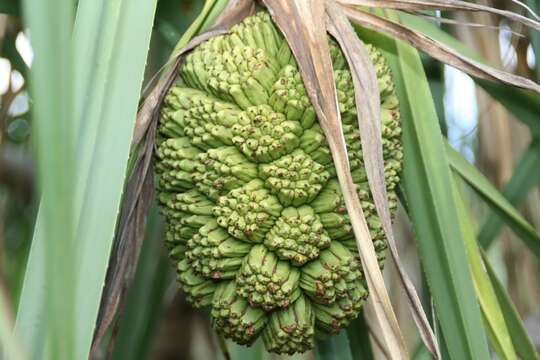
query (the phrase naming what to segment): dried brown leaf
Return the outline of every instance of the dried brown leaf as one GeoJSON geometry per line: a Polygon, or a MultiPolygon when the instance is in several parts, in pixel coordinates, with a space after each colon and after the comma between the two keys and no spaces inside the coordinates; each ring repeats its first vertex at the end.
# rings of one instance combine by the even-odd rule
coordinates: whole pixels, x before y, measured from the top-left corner
{"type": "Polygon", "coordinates": [[[210,31],[226,30],[227,31],[234,25],[239,23],[246,17],[255,14],[256,10],[256,4],[254,0],[230,0],[217,18],[212,26],[209,30],[210,31]]]}
{"type": "Polygon", "coordinates": [[[375,353],[381,354],[383,359],[392,359],[388,353],[386,348],[382,340],[382,332],[381,328],[378,323],[375,313],[373,302],[371,298],[372,297],[368,297],[365,304],[363,308],[363,312],[365,317],[366,323],[370,337],[371,343],[375,353]]]}
{"type": "Polygon", "coordinates": [[[96,355],[100,343],[107,330],[114,319],[117,312],[121,310],[125,293],[131,284],[134,276],[143,238],[147,215],[153,195],[153,169],[152,158],[155,133],[158,123],[154,121],[150,125],[145,143],[138,151],[136,164],[128,181],[122,207],[118,229],[113,247],[104,289],[102,295],[100,307],[91,350],[89,358],[93,359],[96,355]]]}
{"type": "Polygon", "coordinates": [[[483,30],[504,31],[510,33],[515,36],[521,38],[526,38],[526,35],[519,32],[508,29],[504,29],[500,26],[489,25],[480,23],[473,22],[469,22],[447,18],[427,15],[424,13],[417,11],[404,11],[410,14],[423,18],[432,22],[448,24],[458,26],[463,26],[483,30]]]}
{"type": "Polygon", "coordinates": [[[481,12],[485,12],[501,16],[513,21],[520,23],[532,29],[540,31],[540,23],[524,16],[510,11],[498,9],[492,7],[465,1],[455,0],[338,0],[341,4],[348,5],[353,5],[391,9],[402,10],[455,10],[481,12]]]}
{"type": "MultiPolygon", "coordinates": [[[[343,135],[331,62],[327,40],[325,6],[329,1],[313,1],[309,2],[298,0],[263,0],[288,42],[297,60],[305,86],[326,136],[336,167],[337,176],[341,186],[357,242],[361,259],[366,276],[375,315],[381,330],[381,336],[392,359],[408,359],[407,350],[386,290],[369,231],[351,176],[345,141],[343,135]]],[[[367,92],[374,87],[377,97],[369,99],[370,107],[367,111],[367,116],[379,117],[378,109],[378,90],[373,78],[368,78],[361,82],[367,92]]]]}
{"type": "Polygon", "coordinates": [[[471,75],[479,78],[502,83],[534,91],[540,94],[540,85],[526,78],[496,69],[461,55],[457,51],[426,35],[403,25],[363,11],[356,8],[341,5],[348,18],[359,25],[375,31],[387,34],[393,37],[404,41],[442,62],[446,63],[471,75]]]}
{"type": "Polygon", "coordinates": [[[393,260],[397,268],[400,282],[406,293],[410,309],[421,336],[427,348],[433,355],[436,360],[441,358],[437,341],[427,319],[415,289],[400,261],[392,228],[384,171],[383,151],[380,123],[380,99],[376,73],[365,46],[356,34],[347,18],[335,4],[328,2],[327,7],[329,31],[339,43],[347,59],[353,78],[361,139],[362,150],[368,181],[378,215],[381,220],[393,260]]]}
{"type": "Polygon", "coordinates": [[[100,309],[96,325],[90,358],[95,358],[100,344],[107,330],[115,318],[116,314],[121,311],[125,293],[132,283],[138,261],[146,224],[146,219],[153,195],[153,152],[161,103],[169,89],[176,81],[178,68],[189,51],[201,43],[214,36],[224,33],[232,26],[254,12],[255,6],[253,0],[232,0],[217,19],[214,26],[208,31],[194,38],[183,48],[178,53],[172,65],[152,90],[144,102],[138,113],[132,141],[132,151],[137,151],[133,169],[127,183],[115,239],[104,288],[101,300],[100,309]]]}

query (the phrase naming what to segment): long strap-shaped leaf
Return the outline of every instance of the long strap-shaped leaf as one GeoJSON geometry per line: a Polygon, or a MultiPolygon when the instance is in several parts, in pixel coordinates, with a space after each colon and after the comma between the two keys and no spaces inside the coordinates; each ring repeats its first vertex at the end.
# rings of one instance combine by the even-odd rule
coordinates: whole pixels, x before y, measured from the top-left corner
{"type": "MultiPolygon", "coordinates": [[[[75,102],[73,121],[76,125],[70,137],[77,133],[76,159],[77,173],[72,179],[75,184],[74,204],[72,214],[62,217],[63,224],[66,228],[72,216],[76,225],[77,256],[63,254],[62,248],[47,263],[60,265],[67,256],[78,265],[75,270],[66,268],[56,273],[56,278],[62,280],[61,276],[68,275],[75,277],[77,286],[74,303],[77,316],[76,329],[65,336],[59,336],[59,341],[65,343],[71,338],[75,338],[75,355],[69,358],[82,359],[87,358],[97,314],[120,204],[132,132],[150,37],[151,28],[156,1],[126,0],[109,1],[81,0],[78,4],[75,33],[68,31],[69,41],[59,41],[65,48],[72,40],[76,45],[75,50],[76,70],[84,60],[85,72],[75,72],[74,98],[75,102]],[[94,75],[90,74],[85,70],[92,70],[94,75]]],[[[44,319],[46,312],[42,305],[44,294],[54,294],[67,299],[68,286],[75,281],[64,282],[59,290],[44,287],[41,280],[42,272],[46,259],[43,250],[51,244],[42,237],[44,224],[38,221],[27,268],[17,324],[22,336],[30,343],[32,357],[47,359],[43,351],[47,346],[40,333],[44,328],[44,319]]],[[[51,95],[50,91],[46,96],[67,101],[63,94],[58,93],[51,95]]],[[[52,10],[49,6],[40,13],[41,17],[52,10]]],[[[61,203],[54,204],[57,210],[66,208],[61,203]]],[[[58,120],[54,116],[47,125],[56,124],[58,120]]],[[[43,143],[49,147],[42,154],[49,153],[52,143],[43,143]]],[[[73,8],[73,2],[69,2],[64,8],[73,8]]],[[[58,143],[70,139],[64,136],[58,143]]],[[[57,203],[56,194],[51,194],[57,203]]],[[[48,48],[49,53],[57,52],[48,48]]],[[[53,84],[58,77],[48,83],[53,84]]],[[[66,187],[61,190],[67,194],[66,187]]],[[[70,309],[63,309],[67,314],[70,309]]],[[[75,153],[71,150],[64,153],[75,153]]]]}
{"type": "Polygon", "coordinates": [[[348,17],[354,22],[369,29],[384,33],[406,42],[423,51],[440,61],[455,67],[473,76],[483,79],[500,82],[510,85],[532,90],[540,94],[540,86],[531,80],[496,69],[466,57],[457,52],[446,45],[426,35],[401,24],[388,20],[352,7],[343,6],[348,17]]]}
{"type": "Polygon", "coordinates": [[[482,259],[486,271],[489,276],[503,315],[510,332],[510,335],[515,348],[520,358],[524,360],[538,360],[540,357],[535,346],[523,324],[523,323],[517,310],[512,302],[508,293],[498,278],[493,268],[490,263],[488,258],[484,251],[481,250],[482,259]]]}
{"type": "Polygon", "coordinates": [[[32,48],[36,56],[30,72],[30,93],[32,101],[33,125],[33,140],[42,197],[24,282],[17,317],[16,329],[29,356],[44,358],[48,357],[64,360],[72,359],[75,351],[75,339],[73,335],[76,326],[74,304],[76,288],[76,248],[74,232],[75,224],[73,197],[75,190],[73,184],[75,169],[75,142],[73,118],[73,49],[70,35],[73,27],[73,4],[70,0],[40,1],[28,0],[20,3],[24,5],[25,22],[32,34],[32,48]]]}
{"type": "Polygon", "coordinates": [[[516,358],[516,353],[496,295],[488,275],[485,271],[482,261],[480,251],[476,239],[476,233],[470,212],[464,201],[456,180],[461,180],[453,173],[452,189],[459,216],[460,225],[470,267],[477,296],[485,321],[491,341],[496,351],[502,359],[512,360],[516,358]]]}
{"type": "Polygon", "coordinates": [[[17,335],[13,330],[14,325],[13,312],[6,289],[6,284],[0,281],[0,358],[4,359],[25,360],[27,357],[21,345],[21,342],[17,335]]]}
{"type": "Polygon", "coordinates": [[[351,217],[351,221],[357,242],[368,285],[373,302],[377,319],[383,330],[384,341],[393,359],[403,359],[408,357],[406,348],[384,284],[382,274],[379,268],[367,224],[351,177],[345,142],[342,130],[335,86],[332,74],[332,66],[328,48],[325,24],[325,2],[321,0],[308,3],[304,1],[270,0],[265,0],[268,9],[287,40],[298,62],[300,70],[305,86],[326,136],[336,167],[337,174],[344,196],[347,209],[351,217]]]}
{"type": "Polygon", "coordinates": [[[144,138],[144,144],[136,151],[134,163],[134,169],[127,183],[118,229],[108,271],[93,342],[92,353],[98,352],[100,342],[123,302],[124,293],[131,284],[135,271],[143,239],[147,213],[151,203],[153,191],[153,173],[152,158],[160,106],[166,93],[177,78],[177,70],[187,53],[202,42],[214,36],[219,35],[251,13],[255,9],[252,0],[234,0],[219,14],[212,29],[190,40],[188,37],[183,37],[178,51],[174,51],[173,66],[169,68],[145,101],[138,115],[132,144],[136,144],[144,138]]]}
{"type": "Polygon", "coordinates": [[[365,316],[365,312],[366,311],[362,310],[358,317],[352,321],[346,331],[349,342],[350,351],[352,354],[353,360],[373,360],[374,358],[373,350],[371,345],[369,327],[366,320],[365,316]]]}
{"type": "MultiPolygon", "coordinates": [[[[521,157],[518,164],[515,169],[511,178],[504,186],[502,193],[505,198],[514,206],[518,206],[526,197],[529,192],[536,186],[540,184],[540,139],[534,139],[521,157]]],[[[492,211],[488,216],[479,233],[478,240],[484,248],[488,248],[493,241],[502,229],[503,222],[507,222],[505,217],[501,217],[492,211]]]]}
{"type": "MultiPolygon", "coordinates": [[[[504,106],[520,121],[527,125],[535,136],[540,136],[540,117],[537,116],[540,111],[540,96],[529,91],[513,87],[509,87],[502,84],[476,78],[475,82],[485,90],[490,95],[504,106]]],[[[444,44],[453,50],[458,52],[462,55],[482,63],[487,63],[487,61],[449,33],[446,32],[434,23],[420,17],[405,13],[401,13],[400,18],[401,22],[413,30],[420,32],[444,44]]]]}
{"type": "Polygon", "coordinates": [[[460,154],[449,145],[447,143],[446,147],[452,168],[478,193],[498,215],[502,217],[512,229],[524,242],[535,255],[540,259],[540,235],[521,215],[495,187],[471,164],[460,154]]]}
{"type": "MultiPolygon", "coordinates": [[[[513,208],[511,204],[503,205],[505,200],[495,188],[484,177],[478,170],[471,165],[457,152],[452,151],[448,154],[453,168],[459,167],[463,177],[466,171],[469,184],[473,181],[477,184],[485,183],[489,186],[478,186],[483,189],[486,197],[499,200],[487,203],[497,207],[507,214],[492,215],[482,227],[479,236],[480,243],[485,247],[489,245],[500,228],[497,221],[499,216],[515,230],[517,225],[524,230],[516,232],[522,235],[522,239],[531,239],[533,248],[536,240],[530,236],[532,227],[528,226],[525,220],[516,222],[514,214],[520,215],[515,211],[509,212],[513,208]]],[[[520,121],[527,125],[531,131],[536,137],[540,132],[540,119],[537,115],[540,111],[540,99],[538,95],[525,90],[510,87],[484,80],[476,79],[477,83],[486,91],[504,106],[520,121]]],[[[515,174],[505,188],[504,194],[513,205],[519,203],[519,199],[525,196],[526,190],[538,183],[540,176],[537,170],[540,151],[540,140],[533,140],[529,148],[521,159],[515,174]]],[[[465,56],[481,61],[480,57],[458,40],[433,24],[414,16],[406,14],[401,14],[400,18],[411,28],[426,34],[452,48],[465,56]]]]}
{"type": "Polygon", "coordinates": [[[342,360],[354,360],[354,355],[351,350],[349,340],[346,333],[343,331],[338,334],[328,339],[322,340],[317,341],[317,343],[315,357],[316,360],[333,360],[337,359],[342,360]]]}
{"type": "Polygon", "coordinates": [[[327,1],[328,29],[341,46],[350,68],[355,89],[356,107],[358,111],[358,123],[360,131],[362,150],[369,186],[372,194],[377,212],[381,221],[398,274],[400,283],[405,291],[411,312],[416,325],[426,346],[436,359],[440,359],[440,355],[437,342],[413,285],[400,262],[392,227],[384,171],[383,149],[381,136],[380,107],[380,99],[376,73],[365,46],[359,38],[341,9],[332,1],[327,1]]]}
{"type": "Polygon", "coordinates": [[[453,10],[476,11],[486,12],[504,17],[510,20],[520,23],[540,32],[540,23],[519,14],[509,11],[497,9],[489,6],[478,4],[472,2],[456,0],[337,0],[344,4],[357,5],[402,10],[453,10]]]}
{"type": "Polygon", "coordinates": [[[410,206],[409,214],[413,223],[423,266],[434,302],[441,331],[452,359],[485,359],[489,358],[481,317],[466,259],[465,251],[459,230],[459,223],[450,189],[450,171],[445,152],[443,140],[438,124],[436,112],[418,53],[411,47],[404,43],[373,32],[365,31],[364,37],[382,50],[388,59],[393,72],[401,108],[405,162],[403,183],[406,197],[410,206]]]}

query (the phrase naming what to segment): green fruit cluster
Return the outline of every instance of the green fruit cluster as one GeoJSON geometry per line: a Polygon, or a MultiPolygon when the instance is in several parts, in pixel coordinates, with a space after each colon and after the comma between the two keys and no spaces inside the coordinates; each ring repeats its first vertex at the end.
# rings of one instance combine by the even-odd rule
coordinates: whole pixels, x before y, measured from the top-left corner
{"type": "MultiPolygon", "coordinates": [[[[351,226],[328,145],[306,92],[297,65],[288,45],[266,12],[261,12],[233,27],[229,33],[206,41],[189,54],[180,68],[180,80],[169,91],[162,111],[156,149],[159,201],[167,221],[166,240],[171,257],[177,266],[178,280],[191,303],[198,307],[210,307],[214,326],[223,335],[241,344],[250,344],[261,336],[268,351],[291,354],[312,349],[315,338],[327,336],[344,328],[357,316],[368,293],[351,226]]],[[[342,53],[334,41],[329,39],[335,81],[352,174],[381,265],[386,247],[383,230],[370,193],[363,161],[352,77],[342,53]]],[[[398,102],[388,65],[382,55],[368,44],[368,51],[376,69],[381,98],[385,174],[391,210],[396,208],[395,189],[402,164],[398,102]]]]}

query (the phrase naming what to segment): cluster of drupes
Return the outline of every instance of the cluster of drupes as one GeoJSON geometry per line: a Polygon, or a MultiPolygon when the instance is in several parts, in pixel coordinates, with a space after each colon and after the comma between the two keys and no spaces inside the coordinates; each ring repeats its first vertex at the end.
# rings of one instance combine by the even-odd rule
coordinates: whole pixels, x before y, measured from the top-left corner
{"type": "MultiPolygon", "coordinates": [[[[327,142],[305,89],[296,63],[286,41],[263,11],[233,27],[229,33],[206,41],[189,54],[180,68],[180,80],[169,91],[162,111],[157,142],[157,164],[159,199],[167,221],[166,240],[171,255],[177,266],[179,281],[193,306],[210,306],[214,326],[225,336],[241,344],[250,344],[261,335],[268,350],[279,353],[303,352],[313,347],[314,338],[334,333],[345,327],[357,316],[368,293],[352,230],[327,142]]],[[[386,246],[381,225],[373,204],[364,168],[352,77],[339,47],[329,39],[344,135],[347,144],[351,171],[381,264],[386,246]]],[[[379,83],[386,183],[392,211],[396,206],[395,189],[402,161],[398,104],[389,69],[382,55],[368,44],[368,50],[375,67],[379,83]]]]}

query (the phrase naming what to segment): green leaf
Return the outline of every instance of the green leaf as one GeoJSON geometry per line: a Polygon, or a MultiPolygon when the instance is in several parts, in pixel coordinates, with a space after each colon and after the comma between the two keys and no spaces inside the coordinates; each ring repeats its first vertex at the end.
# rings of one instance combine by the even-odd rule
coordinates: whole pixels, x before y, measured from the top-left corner
{"type": "Polygon", "coordinates": [[[540,235],[521,215],[497,189],[471,164],[460,154],[449,145],[447,143],[446,147],[451,166],[482,198],[501,219],[510,226],[513,231],[518,235],[536,256],[540,258],[540,235]]]}
{"type": "Polygon", "coordinates": [[[404,104],[402,108],[408,108],[403,117],[403,137],[405,157],[404,178],[405,189],[410,205],[410,215],[415,229],[422,262],[426,272],[445,340],[448,344],[451,357],[455,359],[475,359],[488,358],[486,342],[474,294],[470,275],[465,261],[463,244],[456,240],[462,238],[459,233],[456,206],[448,191],[450,187],[449,178],[450,173],[435,110],[416,51],[401,43],[397,43],[398,57],[403,79],[401,98],[404,104]]]}
{"type": "Polygon", "coordinates": [[[481,252],[484,266],[490,279],[506,323],[508,327],[511,338],[515,348],[520,358],[524,360],[538,360],[540,357],[524,326],[522,321],[506,290],[498,278],[484,251],[481,252]]]}
{"type": "MultiPolygon", "coordinates": [[[[77,330],[77,347],[76,358],[86,358],[92,341],[94,326],[97,316],[118,214],[122,197],[131,141],[143,77],[156,3],[156,0],[120,0],[112,3],[120,3],[120,8],[114,8],[109,0],[103,0],[103,6],[107,7],[104,14],[95,14],[100,20],[100,24],[86,31],[107,28],[111,29],[98,43],[113,39],[111,46],[103,49],[95,54],[93,66],[100,64],[108,70],[104,71],[103,86],[97,86],[88,93],[86,99],[93,99],[86,110],[88,115],[84,116],[79,128],[79,136],[84,139],[95,137],[95,142],[84,142],[78,154],[80,173],[86,173],[88,177],[77,187],[77,193],[81,195],[80,214],[77,231],[79,245],[79,265],[78,288],[76,301],[80,324],[77,330]],[[96,110],[92,101],[103,100],[96,110]],[[84,126],[92,124],[99,125],[90,131],[84,126]]],[[[87,3],[96,4],[96,0],[82,0],[79,4],[78,18],[84,19],[88,17],[84,10],[87,3]]]]}
{"type": "Polygon", "coordinates": [[[465,203],[458,187],[458,181],[454,179],[452,188],[459,216],[461,230],[465,244],[469,265],[473,276],[473,280],[477,296],[488,331],[488,333],[491,343],[501,359],[516,359],[516,354],[513,344],[494,290],[488,275],[486,272],[481,259],[481,255],[476,240],[476,233],[468,207],[465,203]]]}
{"type": "Polygon", "coordinates": [[[439,121],[441,129],[442,134],[446,137],[448,132],[448,129],[445,117],[444,108],[444,101],[445,85],[443,79],[434,79],[430,78],[429,81],[430,90],[433,96],[435,107],[436,105],[437,114],[439,121]]]}
{"type": "Polygon", "coordinates": [[[227,348],[229,351],[231,360],[261,360],[266,359],[267,354],[264,350],[262,339],[258,339],[253,345],[249,346],[245,346],[239,345],[231,341],[226,341],[227,348]]]}
{"type": "MultiPolygon", "coordinates": [[[[538,115],[540,111],[540,96],[527,91],[479,79],[475,79],[478,85],[504,106],[519,120],[528,126],[533,134],[540,134],[540,121],[538,115]]],[[[520,196],[525,196],[532,183],[538,183],[538,172],[533,169],[536,156],[536,145],[532,146],[523,158],[515,173],[516,178],[512,179],[505,191],[512,203],[518,204],[520,196]]],[[[442,42],[462,54],[479,61],[485,62],[481,57],[458,40],[432,23],[417,16],[402,13],[400,16],[404,24],[442,42]]],[[[484,227],[483,225],[479,240],[483,246],[488,246],[499,231],[501,225],[496,225],[497,221],[492,215],[484,227]]],[[[527,235],[532,228],[526,225],[523,231],[519,231],[521,221],[515,222],[512,215],[503,219],[514,225],[513,229],[523,235],[525,241],[533,248],[537,248],[534,234],[532,242],[528,241],[531,237],[527,235]]],[[[513,214],[518,213],[512,210],[513,214]]]]}
{"type": "Polygon", "coordinates": [[[342,331],[340,333],[336,334],[325,340],[318,340],[316,343],[316,349],[315,356],[317,360],[353,360],[353,356],[351,350],[349,340],[346,332],[342,331]]]}
{"type": "MultiPolygon", "coordinates": [[[[474,78],[475,82],[479,85],[491,96],[498,101],[504,106],[519,120],[526,124],[534,134],[540,134],[540,119],[538,115],[540,112],[540,95],[524,90],[480,79],[474,78]]],[[[400,13],[400,18],[404,24],[433,38],[448,46],[463,55],[486,64],[486,61],[460,41],[437,26],[433,23],[419,17],[404,13],[400,13]]]]}
{"type": "Polygon", "coordinates": [[[165,293],[171,280],[169,274],[170,265],[169,260],[162,251],[162,229],[160,225],[158,209],[154,204],[149,213],[147,226],[146,237],[142,246],[138,265],[133,284],[127,293],[125,310],[120,319],[118,334],[115,342],[112,360],[123,360],[147,359],[154,338],[154,334],[165,305],[164,300],[165,293]]]}
{"type": "MultiPolygon", "coordinates": [[[[530,190],[540,183],[540,156],[540,139],[533,140],[522,156],[517,165],[510,180],[504,186],[502,190],[502,195],[514,206],[518,206],[526,197],[530,190]]],[[[480,242],[484,248],[488,248],[501,230],[503,223],[503,218],[499,217],[496,213],[490,212],[487,219],[482,227],[478,237],[480,242]]]]}
{"type": "Polygon", "coordinates": [[[0,0],[0,13],[2,13],[16,16],[20,16],[21,9],[21,5],[20,1],[16,0],[0,0]]]}
{"type": "Polygon", "coordinates": [[[206,0],[202,10],[199,15],[182,36],[176,45],[171,55],[171,58],[175,57],[179,50],[191,39],[197,34],[198,34],[205,30],[215,19],[228,2],[228,0],[206,0]]]}
{"type": "MultiPolygon", "coordinates": [[[[69,195],[68,186],[62,185],[60,194],[47,192],[42,204],[28,263],[18,318],[18,329],[26,341],[33,358],[60,359],[43,355],[44,337],[48,330],[44,322],[44,315],[50,316],[43,306],[45,294],[60,297],[70,304],[63,311],[68,314],[74,305],[77,316],[76,328],[64,337],[57,338],[63,347],[73,338],[75,342],[75,355],[68,357],[78,359],[87,358],[92,338],[119,210],[133,129],[151,31],[156,0],[99,0],[79,0],[75,32],[65,31],[65,41],[58,40],[60,49],[69,48],[72,40],[74,45],[74,68],[76,76],[72,87],[62,87],[59,81],[63,78],[52,71],[42,94],[43,99],[54,99],[63,103],[69,100],[73,89],[73,112],[68,118],[74,123],[43,143],[41,153],[62,160],[65,155],[75,152],[63,150],[60,156],[50,149],[76,138],[75,175],[69,178],[74,184],[74,195],[69,197],[71,205],[65,207],[61,200],[69,195]],[[62,226],[67,229],[72,218],[77,242],[77,254],[68,253],[65,248],[53,250],[54,258],[44,256],[52,244],[44,230],[48,196],[55,201],[50,205],[62,218],[62,226]],[[42,282],[50,276],[44,277],[42,272],[51,263],[58,268],[55,278],[62,282],[62,289],[57,291],[42,282]],[[77,268],[59,267],[66,259],[77,263],[77,268]],[[69,284],[76,284],[75,298],[69,297],[69,284]],[[62,280],[64,276],[71,276],[75,279],[68,282],[62,280]],[[68,217],[61,212],[69,211],[68,217]],[[52,86],[61,88],[56,91],[52,86]]],[[[43,52],[55,56],[59,53],[54,46],[48,46],[44,36],[52,42],[57,34],[39,34],[40,40],[35,38],[36,31],[31,32],[36,44],[47,47],[43,52]]],[[[42,15],[56,12],[48,3],[41,10],[33,0],[29,12],[36,12],[36,17],[53,22],[56,18],[42,15]]],[[[36,108],[34,113],[51,115],[46,125],[54,130],[62,125],[55,113],[36,108]]],[[[63,167],[46,167],[56,182],[68,163],[64,162],[63,167]]],[[[57,73],[63,74],[70,69],[60,62],[61,70],[57,73]]],[[[72,8],[73,2],[69,1],[61,9],[72,8]]],[[[36,65],[40,53],[36,50],[36,65]]],[[[56,235],[55,239],[66,238],[56,235]]]]}
{"type": "Polygon", "coordinates": [[[405,160],[403,176],[403,184],[406,198],[410,208],[409,214],[415,230],[420,256],[434,302],[442,333],[452,359],[489,359],[487,343],[470,273],[460,230],[456,206],[451,193],[450,170],[434,104],[420,59],[416,50],[402,42],[389,39],[385,37],[373,35],[368,41],[381,48],[389,61],[392,69],[400,102],[405,160]]]}
{"type": "Polygon", "coordinates": [[[374,358],[369,336],[369,329],[365,318],[363,310],[357,318],[353,320],[346,330],[350,348],[353,360],[370,360],[374,358]]]}
{"type": "Polygon", "coordinates": [[[38,170],[39,187],[42,195],[42,201],[37,222],[39,227],[34,232],[40,238],[30,255],[39,254],[40,260],[33,266],[28,266],[27,274],[34,279],[25,283],[23,288],[22,303],[24,309],[32,309],[21,316],[17,329],[32,357],[47,357],[62,360],[74,359],[75,346],[75,311],[74,307],[76,260],[74,206],[73,201],[74,191],[73,180],[75,172],[73,125],[73,104],[72,100],[73,84],[71,35],[73,19],[73,2],[69,0],[43,1],[26,0],[24,4],[25,19],[28,26],[35,58],[30,75],[30,92],[34,116],[33,123],[33,138],[38,170]],[[24,291],[34,289],[40,296],[25,296],[24,291]],[[39,346],[40,351],[32,351],[39,346]],[[33,317],[34,313],[40,321],[33,317]]]}
{"type": "Polygon", "coordinates": [[[0,291],[0,358],[3,359],[24,360],[26,358],[20,343],[19,339],[13,331],[13,318],[12,310],[9,303],[10,299],[8,299],[6,292],[3,287],[0,291]]]}

